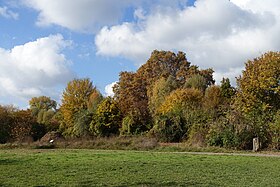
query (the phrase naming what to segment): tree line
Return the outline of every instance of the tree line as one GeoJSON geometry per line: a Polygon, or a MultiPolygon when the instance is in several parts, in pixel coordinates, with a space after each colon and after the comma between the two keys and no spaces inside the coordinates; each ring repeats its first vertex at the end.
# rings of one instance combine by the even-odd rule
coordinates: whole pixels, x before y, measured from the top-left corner
{"type": "Polygon", "coordinates": [[[120,72],[119,80],[113,88],[114,97],[104,97],[88,78],[82,79],[75,79],[69,82],[63,92],[61,106],[57,107],[57,102],[46,96],[34,97],[29,102],[30,107],[26,110],[20,110],[10,106],[0,106],[0,143],[5,143],[11,141],[21,141],[28,136],[36,140],[40,139],[45,133],[52,131],[60,132],[64,137],[91,137],[126,136],[139,135],[157,138],[160,142],[185,142],[190,145],[201,146],[216,146],[241,149],[251,149],[253,137],[258,137],[263,148],[280,149],[280,52],[268,52],[256,58],[245,63],[245,69],[237,79],[237,86],[233,87],[228,78],[223,78],[220,84],[215,84],[213,77],[213,69],[201,69],[197,66],[190,63],[183,52],[160,51],[154,50],[147,61],[135,72],[120,72]]]}

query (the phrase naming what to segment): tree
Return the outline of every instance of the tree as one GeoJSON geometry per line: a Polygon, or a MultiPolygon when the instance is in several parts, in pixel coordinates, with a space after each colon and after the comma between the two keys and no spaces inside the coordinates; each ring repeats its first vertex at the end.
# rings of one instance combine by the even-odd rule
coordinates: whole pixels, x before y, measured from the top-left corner
{"type": "Polygon", "coordinates": [[[198,116],[199,112],[198,111],[201,107],[203,95],[201,91],[193,88],[189,88],[187,89],[178,89],[174,90],[171,94],[167,96],[161,106],[157,109],[155,119],[155,123],[150,133],[157,137],[162,141],[173,142],[177,142],[182,140],[183,138],[188,136],[187,132],[190,128],[200,117],[198,116]]]}
{"type": "Polygon", "coordinates": [[[98,107],[95,114],[95,123],[92,124],[92,127],[95,134],[99,136],[106,136],[115,135],[119,133],[119,130],[121,122],[121,113],[115,100],[110,97],[108,97],[102,101],[98,107]]]}
{"type": "Polygon", "coordinates": [[[29,102],[30,109],[32,113],[32,116],[36,117],[38,123],[42,124],[48,132],[56,129],[58,128],[57,123],[53,123],[52,117],[53,118],[57,111],[56,106],[57,108],[57,102],[49,97],[43,96],[39,96],[41,97],[33,97],[29,102]]]}
{"type": "Polygon", "coordinates": [[[221,82],[221,95],[225,98],[231,99],[235,94],[236,92],[234,87],[232,87],[230,82],[229,78],[223,78],[221,82]]]}
{"type": "Polygon", "coordinates": [[[79,112],[88,109],[88,104],[90,97],[96,90],[96,88],[95,88],[90,80],[86,78],[87,79],[75,79],[71,81],[68,83],[66,88],[63,93],[62,98],[62,104],[60,109],[62,117],[61,128],[62,129],[63,129],[65,135],[72,135],[72,136],[76,134],[74,126],[79,112]]]}
{"type": "Polygon", "coordinates": [[[189,79],[188,78],[184,86],[186,88],[193,88],[198,89],[202,91],[205,91],[206,87],[207,89],[207,84],[206,80],[203,76],[198,74],[196,74],[192,75],[189,79]]]}
{"type": "Polygon", "coordinates": [[[156,110],[158,109],[165,100],[165,99],[170,93],[176,89],[177,89],[178,85],[177,81],[176,81],[175,77],[171,76],[170,76],[166,79],[163,77],[162,77],[156,81],[152,87],[148,91],[148,95],[149,99],[148,103],[149,105],[149,109],[152,115],[155,115],[156,110]]]}
{"type": "Polygon", "coordinates": [[[242,74],[237,80],[237,93],[234,98],[233,109],[239,113],[246,120],[245,124],[236,123],[234,127],[240,131],[244,132],[245,137],[249,137],[249,140],[241,137],[242,140],[247,143],[251,141],[253,137],[259,137],[261,143],[263,147],[267,146],[270,141],[269,124],[273,123],[274,119],[273,117],[280,108],[280,52],[268,52],[253,60],[249,60],[245,65],[245,69],[242,74]]]}
{"type": "Polygon", "coordinates": [[[13,106],[1,106],[0,104],[0,143],[5,143],[11,138],[11,134],[13,119],[12,113],[16,110],[13,106]]]}
{"type": "Polygon", "coordinates": [[[253,60],[249,60],[245,65],[245,69],[242,74],[237,80],[238,89],[237,94],[235,100],[235,107],[246,113],[252,112],[253,110],[264,111],[270,110],[273,111],[280,109],[280,56],[280,52],[269,52],[253,60]]]}
{"type": "Polygon", "coordinates": [[[49,97],[43,96],[39,96],[41,97],[34,97],[29,101],[29,105],[33,115],[36,116],[37,116],[37,115],[40,111],[41,110],[50,110],[50,109],[55,111],[57,106],[57,105],[56,101],[53,100],[49,97]]]}
{"type": "Polygon", "coordinates": [[[102,101],[104,99],[101,93],[96,89],[95,89],[90,96],[88,102],[87,106],[89,111],[94,113],[96,110],[98,106],[102,101]]]}
{"type": "Polygon", "coordinates": [[[212,75],[213,71],[211,69],[205,70],[198,70],[198,66],[191,66],[186,58],[185,53],[181,52],[175,53],[168,51],[158,51],[156,50],[152,52],[151,56],[146,63],[141,66],[135,73],[131,72],[122,72],[120,75],[119,82],[115,85],[114,89],[116,101],[117,101],[124,116],[124,117],[128,115],[134,119],[129,121],[135,122],[138,127],[132,129],[142,129],[139,131],[144,131],[149,130],[149,127],[152,121],[152,117],[149,108],[149,101],[154,100],[149,98],[152,94],[153,87],[155,87],[155,82],[162,78],[166,79],[169,77],[174,77],[177,84],[179,88],[183,87],[186,80],[195,72],[195,74],[199,74],[205,78],[207,83],[214,82],[212,75]]]}
{"type": "Polygon", "coordinates": [[[32,134],[32,127],[37,124],[36,121],[36,119],[31,115],[31,111],[29,110],[17,110],[13,112],[13,119],[11,132],[11,136],[14,140],[23,141],[24,139],[25,138],[29,136],[37,136],[37,134],[32,134]]]}

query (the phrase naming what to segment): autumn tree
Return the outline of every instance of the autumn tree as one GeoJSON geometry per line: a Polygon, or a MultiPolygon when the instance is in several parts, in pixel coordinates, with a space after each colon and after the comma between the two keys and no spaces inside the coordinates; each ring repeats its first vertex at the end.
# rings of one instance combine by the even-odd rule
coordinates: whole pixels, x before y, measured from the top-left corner
{"type": "Polygon", "coordinates": [[[121,113],[116,102],[113,98],[109,97],[107,97],[101,102],[96,111],[94,115],[95,120],[93,122],[91,127],[94,132],[95,135],[100,136],[105,136],[116,135],[119,133],[119,129],[121,124],[121,113]]]}
{"type": "Polygon", "coordinates": [[[213,71],[211,69],[207,70],[199,70],[198,67],[190,65],[186,58],[185,53],[181,52],[175,53],[168,51],[158,51],[156,50],[152,52],[151,56],[146,63],[141,66],[135,73],[131,72],[122,72],[120,75],[119,82],[115,85],[114,90],[116,99],[124,116],[130,116],[128,121],[132,122],[133,121],[138,128],[134,128],[142,131],[149,130],[151,122],[151,114],[149,110],[149,101],[154,99],[148,98],[154,94],[150,94],[155,86],[155,82],[162,78],[166,79],[169,77],[174,77],[178,87],[182,87],[187,79],[190,78],[190,74],[194,73],[202,75],[206,80],[206,84],[210,84],[214,82],[212,75],[213,71]]]}
{"type": "Polygon", "coordinates": [[[221,91],[222,98],[223,97],[229,99],[230,99],[234,96],[236,92],[235,88],[231,85],[229,78],[223,78],[221,82],[221,87],[220,85],[221,91]]]}
{"type": "Polygon", "coordinates": [[[198,89],[202,91],[206,91],[205,90],[207,87],[208,86],[206,80],[203,76],[198,74],[196,74],[192,75],[189,79],[187,79],[185,84],[184,85],[185,88],[193,88],[198,89]]]}
{"type": "Polygon", "coordinates": [[[77,117],[80,111],[87,110],[88,108],[88,104],[90,97],[92,94],[96,89],[90,80],[86,78],[87,79],[75,79],[69,82],[63,93],[62,98],[62,102],[60,110],[62,117],[61,129],[63,129],[65,135],[75,135],[75,131],[77,131],[77,127],[74,126],[80,123],[77,123],[77,117]]]}
{"type": "Polygon", "coordinates": [[[175,78],[176,77],[170,76],[167,79],[163,77],[162,77],[156,81],[152,87],[148,90],[148,95],[149,99],[148,103],[149,105],[149,109],[152,115],[154,115],[155,114],[157,109],[161,106],[167,96],[178,87],[178,84],[175,78]]]}
{"type": "Polygon", "coordinates": [[[253,137],[259,137],[259,138],[264,148],[271,140],[269,133],[269,124],[273,122],[273,117],[280,108],[280,63],[280,52],[269,52],[264,54],[257,58],[248,61],[245,65],[245,69],[242,74],[237,80],[237,93],[234,99],[233,107],[236,113],[243,117],[247,122],[245,125],[236,124],[236,129],[237,129],[244,134],[246,134],[247,139],[242,138],[244,142],[251,142],[253,137]]]}
{"type": "Polygon", "coordinates": [[[0,104],[0,143],[5,143],[11,138],[11,134],[13,119],[12,113],[16,110],[13,106],[1,106],[0,104]]]}
{"type": "Polygon", "coordinates": [[[45,96],[41,96],[39,97],[33,97],[29,102],[30,109],[32,113],[33,116],[36,117],[38,123],[39,123],[45,126],[47,131],[51,131],[57,129],[58,129],[58,124],[53,122],[55,122],[55,120],[53,120],[53,118],[56,113],[57,109],[56,110],[57,105],[56,101],[51,99],[50,97],[45,96]]]}
{"type": "Polygon", "coordinates": [[[242,74],[237,80],[238,90],[235,103],[235,106],[243,112],[247,113],[252,111],[256,109],[260,111],[265,111],[270,110],[274,111],[280,109],[280,64],[280,52],[268,52],[257,58],[253,60],[249,60],[245,65],[245,69],[242,74]]]}
{"type": "Polygon", "coordinates": [[[151,131],[152,135],[153,134],[157,137],[162,141],[173,142],[177,142],[182,140],[184,136],[187,137],[187,132],[191,126],[198,118],[197,114],[200,114],[196,111],[201,107],[203,95],[201,91],[191,88],[186,89],[178,89],[172,92],[165,99],[161,106],[157,109],[156,114],[154,127],[151,131]]]}
{"type": "MultiPolygon", "coordinates": [[[[30,110],[17,110],[13,112],[13,120],[12,124],[11,135],[13,139],[18,141],[22,141],[27,137],[36,136],[37,138],[37,134],[32,134],[32,130],[33,126],[37,125],[36,118],[33,117],[30,110]]],[[[44,132],[43,133],[44,135],[44,132]]],[[[42,134],[41,135],[42,137],[42,134]]]]}

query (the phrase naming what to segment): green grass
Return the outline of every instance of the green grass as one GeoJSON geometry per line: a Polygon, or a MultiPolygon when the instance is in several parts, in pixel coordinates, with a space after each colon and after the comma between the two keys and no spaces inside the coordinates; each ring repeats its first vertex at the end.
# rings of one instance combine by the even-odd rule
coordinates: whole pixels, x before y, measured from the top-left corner
{"type": "Polygon", "coordinates": [[[8,149],[6,150],[0,150],[0,186],[279,186],[280,182],[279,172],[280,168],[280,158],[270,157],[232,156],[225,156],[195,155],[180,153],[136,152],[134,151],[103,151],[84,149],[77,150],[73,149],[34,150],[30,149],[8,149]]]}

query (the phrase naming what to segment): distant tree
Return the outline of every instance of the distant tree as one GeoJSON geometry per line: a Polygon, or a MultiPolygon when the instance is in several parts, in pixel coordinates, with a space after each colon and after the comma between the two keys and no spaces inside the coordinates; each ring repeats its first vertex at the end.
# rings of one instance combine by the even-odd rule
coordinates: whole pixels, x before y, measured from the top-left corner
{"type": "Polygon", "coordinates": [[[192,75],[189,79],[188,78],[184,86],[186,88],[193,88],[198,89],[202,91],[205,91],[206,87],[207,89],[207,84],[206,80],[203,76],[198,74],[196,74],[192,75]]]}
{"type": "Polygon", "coordinates": [[[158,109],[165,100],[165,99],[170,93],[178,88],[178,84],[175,78],[176,77],[170,76],[166,79],[163,77],[157,80],[148,92],[149,102],[148,101],[149,107],[149,109],[152,115],[154,115],[156,111],[156,109],[158,109]]]}
{"type": "Polygon", "coordinates": [[[94,117],[96,118],[95,123],[92,124],[92,128],[95,134],[99,136],[106,136],[115,135],[119,133],[119,130],[121,122],[121,113],[115,100],[110,97],[106,97],[100,104],[97,109],[94,117]]]}
{"type": "Polygon", "coordinates": [[[13,113],[16,109],[12,106],[1,106],[0,104],[0,143],[6,143],[10,138],[11,140],[11,134],[13,119],[13,113]]]}
{"type": "Polygon", "coordinates": [[[138,129],[140,132],[148,130],[151,126],[152,118],[149,108],[149,101],[152,101],[149,97],[153,95],[152,92],[154,86],[155,88],[155,82],[162,78],[166,79],[169,77],[174,77],[178,85],[178,87],[182,87],[187,79],[193,74],[199,74],[205,78],[207,83],[214,82],[212,75],[213,71],[211,69],[205,70],[198,70],[198,67],[190,65],[190,62],[188,62],[184,53],[182,52],[175,53],[168,51],[158,51],[156,50],[152,52],[151,56],[146,63],[141,66],[135,73],[131,72],[122,72],[120,75],[119,81],[114,87],[115,97],[125,118],[128,115],[134,119],[132,120],[137,127],[131,129],[138,129]]]}
{"type": "Polygon", "coordinates": [[[31,111],[29,110],[18,110],[13,112],[13,119],[11,133],[12,140],[23,141],[25,137],[32,136],[32,127],[37,124],[36,119],[31,115],[31,111]]]}
{"type": "Polygon", "coordinates": [[[225,98],[231,99],[235,94],[236,92],[235,88],[231,86],[231,84],[229,78],[223,78],[221,82],[221,95],[225,98]]]}
{"type": "Polygon", "coordinates": [[[237,80],[238,90],[237,95],[235,101],[235,107],[246,113],[250,112],[254,110],[264,111],[271,110],[275,111],[280,109],[280,52],[269,52],[253,60],[249,60],[245,65],[245,69],[242,74],[237,80]]]}
{"type": "Polygon", "coordinates": [[[244,137],[240,135],[241,140],[247,144],[245,145],[251,145],[252,137],[259,137],[262,147],[266,147],[271,141],[269,124],[273,123],[274,119],[273,117],[280,108],[280,52],[268,52],[257,58],[253,60],[249,60],[245,65],[245,69],[242,74],[237,80],[237,92],[234,98],[233,109],[241,116],[246,120],[246,123],[235,123],[235,127],[238,131],[243,132],[244,137]]]}
{"type": "Polygon", "coordinates": [[[49,97],[43,96],[39,96],[41,97],[33,97],[29,102],[30,108],[32,112],[33,115],[36,116],[37,116],[37,115],[40,111],[41,110],[50,110],[50,109],[55,111],[57,106],[57,105],[56,101],[53,100],[49,97]]]}
{"type": "Polygon", "coordinates": [[[90,96],[88,102],[87,106],[89,111],[92,112],[94,112],[97,108],[98,106],[102,101],[104,99],[101,93],[96,89],[95,89],[90,96]]]}
{"type": "Polygon", "coordinates": [[[204,99],[204,105],[206,110],[209,110],[218,109],[221,104],[223,104],[222,90],[220,86],[213,85],[213,86],[208,87],[205,92],[204,99]]]}
{"type": "Polygon", "coordinates": [[[62,98],[62,102],[60,110],[62,117],[61,125],[61,129],[63,130],[65,135],[70,135],[74,136],[76,134],[75,131],[74,124],[75,126],[75,121],[77,121],[77,117],[79,112],[84,110],[88,110],[88,103],[91,95],[95,92],[96,88],[93,86],[92,82],[88,79],[74,79],[68,83],[66,88],[63,93],[62,98]]]}

